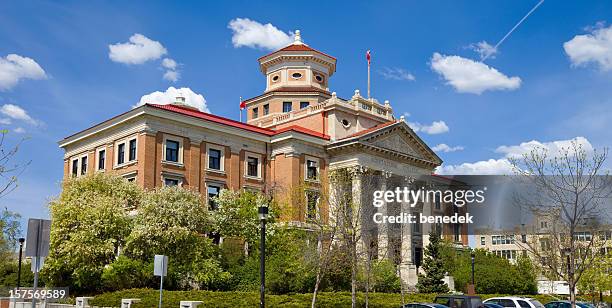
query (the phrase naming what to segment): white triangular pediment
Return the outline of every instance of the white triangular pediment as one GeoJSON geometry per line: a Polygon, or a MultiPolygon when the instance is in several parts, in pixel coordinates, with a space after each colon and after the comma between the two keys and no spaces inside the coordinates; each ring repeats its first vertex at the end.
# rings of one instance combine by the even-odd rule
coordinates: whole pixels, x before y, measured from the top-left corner
{"type": "Polygon", "coordinates": [[[382,136],[374,137],[367,142],[374,146],[408,155],[422,159],[427,159],[418,149],[419,145],[409,139],[404,132],[400,131],[395,131],[388,134],[382,136]]]}

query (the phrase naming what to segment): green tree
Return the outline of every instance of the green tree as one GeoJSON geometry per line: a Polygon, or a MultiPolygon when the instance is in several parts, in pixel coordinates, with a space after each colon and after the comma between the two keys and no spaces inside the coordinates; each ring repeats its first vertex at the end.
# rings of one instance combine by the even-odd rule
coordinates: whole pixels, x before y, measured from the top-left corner
{"type": "Polygon", "coordinates": [[[204,236],[211,228],[211,221],[207,208],[198,192],[176,187],[163,187],[145,193],[134,217],[132,230],[127,240],[125,251],[126,256],[144,262],[151,262],[157,253],[169,256],[169,264],[167,286],[171,289],[218,289],[228,281],[230,275],[221,268],[218,258],[217,247],[213,245],[211,239],[204,236]]]}
{"type": "Polygon", "coordinates": [[[258,216],[258,205],[264,203],[270,205],[270,214],[268,219],[268,223],[273,223],[275,216],[275,208],[274,204],[268,204],[266,197],[260,193],[247,190],[236,191],[227,189],[221,191],[219,196],[213,199],[217,206],[216,210],[212,212],[212,221],[214,230],[224,237],[238,237],[244,239],[249,245],[253,245],[259,241],[260,223],[258,216]]]}
{"type": "Polygon", "coordinates": [[[114,261],[131,230],[131,220],[127,212],[137,206],[143,192],[136,185],[121,178],[101,173],[77,178],[69,178],[63,184],[63,190],[59,197],[51,201],[49,207],[52,221],[50,251],[42,272],[48,283],[57,286],[70,286],[76,293],[102,290],[101,277],[104,267],[114,261]]]}
{"type": "Polygon", "coordinates": [[[16,247],[18,242],[18,238],[21,233],[19,219],[20,221],[21,216],[17,213],[9,211],[6,207],[0,213],[0,256],[2,260],[7,260],[12,259],[13,252],[16,247]]]}
{"type": "Polygon", "coordinates": [[[416,286],[420,293],[446,293],[450,291],[443,279],[445,275],[445,271],[441,253],[441,240],[439,234],[432,230],[429,235],[430,242],[425,249],[425,256],[423,266],[424,274],[418,273],[418,282],[416,286]]]}
{"type": "Polygon", "coordinates": [[[607,253],[609,254],[597,256],[590,268],[589,268],[584,272],[579,281],[579,289],[584,292],[597,293],[601,294],[612,289],[612,253],[607,253]]]}

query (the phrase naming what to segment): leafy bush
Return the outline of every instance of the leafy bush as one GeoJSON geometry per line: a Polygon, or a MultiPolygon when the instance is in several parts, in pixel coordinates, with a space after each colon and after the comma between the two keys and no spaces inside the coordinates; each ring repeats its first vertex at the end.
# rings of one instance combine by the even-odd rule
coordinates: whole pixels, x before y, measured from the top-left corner
{"type": "Polygon", "coordinates": [[[134,260],[124,256],[120,256],[120,257],[104,269],[101,277],[103,286],[107,290],[118,290],[136,288],[140,288],[152,285],[153,277],[153,264],[149,262],[148,264],[139,260],[134,260]]]}
{"type": "Polygon", "coordinates": [[[400,279],[397,275],[396,266],[392,261],[384,259],[378,262],[374,262],[372,268],[372,273],[371,290],[374,292],[384,292],[386,293],[399,292],[401,288],[401,284],[400,279]]]}

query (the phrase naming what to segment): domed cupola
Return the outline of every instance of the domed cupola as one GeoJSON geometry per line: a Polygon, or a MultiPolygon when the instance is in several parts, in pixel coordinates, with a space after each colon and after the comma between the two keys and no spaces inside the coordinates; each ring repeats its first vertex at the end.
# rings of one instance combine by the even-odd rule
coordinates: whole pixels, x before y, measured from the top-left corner
{"type": "Polygon", "coordinates": [[[328,79],[334,74],[336,67],[336,58],[314,49],[310,47],[302,41],[301,35],[299,29],[295,33],[295,41],[291,44],[287,46],[258,59],[262,73],[267,76],[266,92],[282,89],[299,88],[308,88],[313,87],[328,91],[328,79]]]}

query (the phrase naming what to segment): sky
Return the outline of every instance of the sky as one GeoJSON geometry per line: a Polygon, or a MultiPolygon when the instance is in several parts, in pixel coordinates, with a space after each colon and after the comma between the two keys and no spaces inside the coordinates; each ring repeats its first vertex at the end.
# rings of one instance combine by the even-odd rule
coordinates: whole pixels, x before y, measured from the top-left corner
{"type": "Polygon", "coordinates": [[[608,1],[544,1],[513,31],[507,35],[540,1],[394,1],[378,2],[336,1],[318,5],[281,1],[158,2],[154,1],[107,2],[95,1],[0,1],[0,126],[8,130],[5,148],[25,138],[13,162],[30,163],[19,176],[19,187],[0,199],[0,205],[25,217],[48,217],[47,201],[59,194],[63,168],[63,153],[56,143],[63,138],[146,102],[167,103],[181,90],[189,104],[218,115],[239,119],[239,97],[248,98],[261,94],[265,88],[265,79],[258,67],[257,58],[293,41],[294,31],[299,29],[305,44],[338,58],[337,70],[330,80],[330,90],[345,98],[350,98],[356,88],[366,93],[367,72],[366,51],[372,50],[372,96],[380,101],[389,100],[396,117],[404,116],[410,125],[445,162],[436,172],[446,174],[496,174],[508,172],[508,159],[539,145],[555,151],[574,140],[590,151],[611,146],[612,114],[612,3],[608,1]]]}

